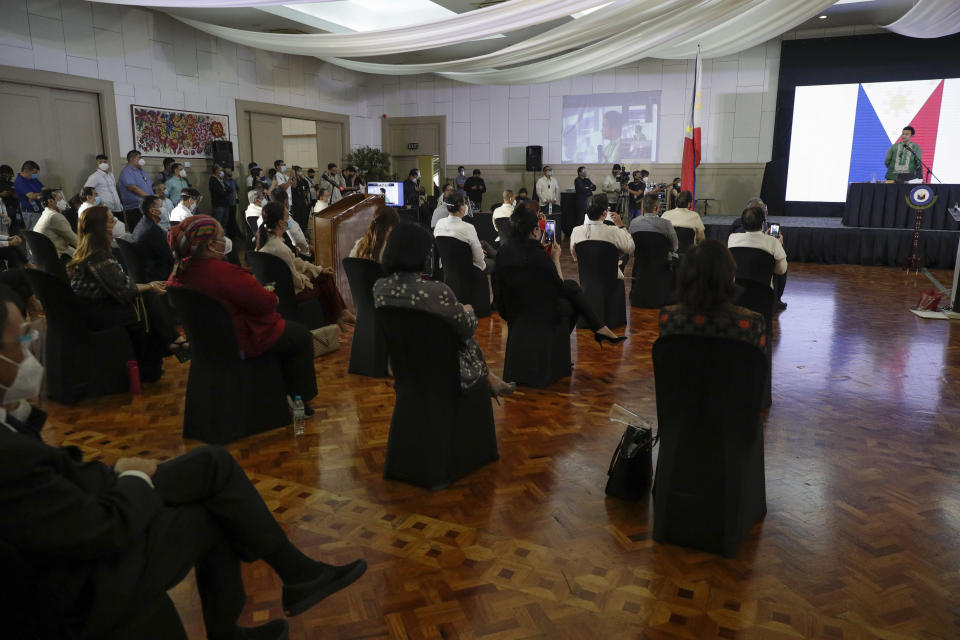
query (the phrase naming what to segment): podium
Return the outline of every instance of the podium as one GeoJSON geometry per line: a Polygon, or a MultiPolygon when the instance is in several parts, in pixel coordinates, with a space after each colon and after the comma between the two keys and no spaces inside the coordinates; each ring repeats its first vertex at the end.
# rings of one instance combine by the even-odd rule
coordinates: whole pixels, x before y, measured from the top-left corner
{"type": "Polygon", "coordinates": [[[341,260],[348,257],[356,241],[361,238],[380,209],[387,207],[385,198],[381,195],[352,194],[329,206],[321,212],[312,216],[312,236],[313,250],[316,265],[333,267],[337,286],[346,304],[350,307],[354,307],[348,281],[341,260]]]}

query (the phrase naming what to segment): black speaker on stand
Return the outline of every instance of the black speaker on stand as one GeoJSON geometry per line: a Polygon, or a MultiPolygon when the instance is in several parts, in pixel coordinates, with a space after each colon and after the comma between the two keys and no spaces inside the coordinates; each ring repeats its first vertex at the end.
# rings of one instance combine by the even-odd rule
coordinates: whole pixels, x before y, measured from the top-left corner
{"type": "Polygon", "coordinates": [[[536,174],[542,171],[542,146],[537,145],[526,146],[526,161],[525,166],[526,170],[534,173],[533,184],[534,182],[533,191],[535,193],[536,174]]]}
{"type": "Polygon", "coordinates": [[[234,158],[232,141],[228,140],[217,140],[211,142],[212,148],[213,162],[222,167],[234,168],[234,158]]]}

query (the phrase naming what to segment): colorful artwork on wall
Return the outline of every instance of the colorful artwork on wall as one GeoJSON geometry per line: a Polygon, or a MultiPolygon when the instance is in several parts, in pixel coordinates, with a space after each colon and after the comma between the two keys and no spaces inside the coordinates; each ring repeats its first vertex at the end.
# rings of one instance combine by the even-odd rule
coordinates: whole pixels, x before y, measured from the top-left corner
{"type": "Polygon", "coordinates": [[[134,146],[143,156],[212,158],[211,143],[216,140],[224,140],[229,138],[229,117],[225,115],[212,114],[188,111],[163,109],[132,105],[134,136],[134,146]]]}

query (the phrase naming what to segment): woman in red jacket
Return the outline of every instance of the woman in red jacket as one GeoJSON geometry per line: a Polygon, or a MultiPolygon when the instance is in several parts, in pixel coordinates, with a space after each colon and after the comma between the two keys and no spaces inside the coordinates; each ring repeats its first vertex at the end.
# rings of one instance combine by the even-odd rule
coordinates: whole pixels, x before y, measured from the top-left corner
{"type": "Polygon", "coordinates": [[[287,394],[303,398],[307,415],[314,413],[308,402],[317,395],[316,376],[313,357],[313,341],[310,332],[302,325],[284,320],[276,310],[278,300],[275,294],[267,290],[249,273],[240,267],[223,260],[226,250],[226,242],[223,228],[213,217],[194,214],[169,231],[169,241],[177,263],[167,285],[185,287],[205,294],[218,300],[227,310],[231,318],[242,358],[251,358],[270,352],[280,358],[287,394]]]}

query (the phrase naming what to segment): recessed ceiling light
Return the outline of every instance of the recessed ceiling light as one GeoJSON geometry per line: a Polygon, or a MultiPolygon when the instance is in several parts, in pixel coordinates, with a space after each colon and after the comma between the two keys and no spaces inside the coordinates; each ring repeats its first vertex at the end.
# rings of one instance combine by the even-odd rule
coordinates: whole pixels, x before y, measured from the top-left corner
{"type": "Polygon", "coordinates": [[[820,14],[819,19],[827,19],[828,16],[826,15],[821,15],[820,14]]]}

